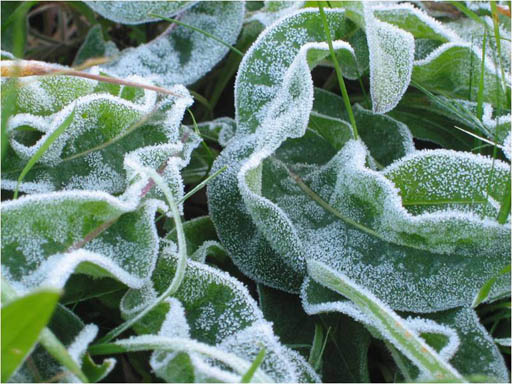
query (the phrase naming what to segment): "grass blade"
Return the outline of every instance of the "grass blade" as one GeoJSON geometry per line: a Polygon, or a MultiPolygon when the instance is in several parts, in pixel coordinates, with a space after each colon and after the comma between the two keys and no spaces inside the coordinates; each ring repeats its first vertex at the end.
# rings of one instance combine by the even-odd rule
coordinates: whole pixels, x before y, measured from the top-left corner
{"type": "Polygon", "coordinates": [[[334,64],[335,70],[338,80],[339,85],[341,90],[345,106],[347,110],[355,139],[358,140],[358,133],[356,124],[347,90],[344,82],[343,77],[342,71],[335,54],[332,42],[332,38],[323,7],[322,2],[318,2],[319,11],[321,16],[327,41],[329,48],[330,53],[334,64]]]}
{"type": "Polygon", "coordinates": [[[178,201],[178,205],[184,202],[198,191],[203,188],[206,184],[221,173],[225,171],[228,167],[226,165],[211,175],[210,175],[186,194],[178,201]]]}
{"type": "Polygon", "coordinates": [[[14,192],[14,199],[18,198],[19,187],[24,178],[31,169],[43,155],[51,145],[70,125],[73,120],[75,113],[75,108],[73,110],[60,126],[54,131],[29,160],[22,171],[18,178],[16,188],[14,192]]]}
{"type": "Polygon", "coordinates": [[[242,376],[241,381],[241,383],[250,383],[254,375],[261,364],[262,363],[266,353],[265,348],[262,348],[249,368],[246,373],[242,376]]]}
{"type": "Polygon", "coordinates": [[[169,187],[161,176],[154,169],[146,168],[145,170],[165,196],[175,223],[178,246],[178,262],[175,274],[168,288],[157,298],[135,316],[110,331],[97,342],[100,343],[107,343],[122,333],[140,320],[168,297],[174,294],[180,286],[184,278],[187,264],[187,247],[185,235],[178,207],[176,203],[169,187]]]}
{"type": "Polygon", "coordinates": [[[511,266],[510,264],[504,268],[495,276],[490,279],[486,282],[484,284],[478,293],[475,297],[473,302],[471,307],[475,308],[481,303],[485,300],[487,299],[492,288],[498,277],[511,272],[511,266]]]}
{"type": "Polygon", "coordinates": [[[395,312],[390,309],[376,297],[362,288],[340,273],[333,270],[323,263],[313,260],[308,260],[308,273],[314,280],[328,288],[350,299],[371,322],[375,324],[384,337],[388,340],[420,368],[423,372],[428,374],[434,379],[446,382],[462,382],[463,378],[449,363],[444,360],[421,338],[411,329],[407,325],[395,312]]]}
{"type": "Polygon", "coordinates": [[[487,36],[487,32],[484,32],[483,42],[482,49],[482,58],[480,71],[479,86],[477,96],[477,108],[476,112],[478,120],[482,120],[483,112],[483,103],[484,81],[485,66],[486,54],[486,48],[487,36]]]}

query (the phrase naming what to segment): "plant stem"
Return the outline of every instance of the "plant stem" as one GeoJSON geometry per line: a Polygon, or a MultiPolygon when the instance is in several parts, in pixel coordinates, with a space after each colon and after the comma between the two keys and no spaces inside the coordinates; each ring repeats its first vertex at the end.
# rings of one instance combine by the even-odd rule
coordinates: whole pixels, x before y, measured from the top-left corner
{"type": "Polygon", "coordinates": [[[334,65],[339,84],[342,94],[343,98],[349,117],[353,131],[354,137],[357,141],[358,137],[358,133],[355,120],[349,98],[347,90],[343,78],[342,71],[335,54],[333,46],[332,41],[330,30],[328,25],[326,16],[321,2],[318,2],[318,5],[324,28],[324,31],[326,36],[329,49],[334,65]]]}
{"type": "Polygon", "coordinates": [[[146,168],[145,170],[150,176],[166,198],[172,215],[175,222],[175,226],[177,235],[178,249],[178,262],[176,272],[168,288],[153,302],[135,316],[112,330],[99,340],[98,343],[106,343],[112,340],[141,319],[169,296],[174,294],[182,283],[185,273],[187,258],[187,252],[185,235],[178,207],[168,186],[160,175],[152,169],[146,168]]]}
{"type": "Polygon", "coordinates": [[[160,87],[108,76],[98,75],[80,71],[58,67],[39,61],[25,60],[19,60],[15,61],[11,60],[0,61],[1,77],[18,77],[35,76],[58,75],[72,76],[77,77],[86,78],[102,82],[134,87],[147,89],[161,93],[178,97],[182,97],[182,95],[177,94],[164,88],[160,87]]]}

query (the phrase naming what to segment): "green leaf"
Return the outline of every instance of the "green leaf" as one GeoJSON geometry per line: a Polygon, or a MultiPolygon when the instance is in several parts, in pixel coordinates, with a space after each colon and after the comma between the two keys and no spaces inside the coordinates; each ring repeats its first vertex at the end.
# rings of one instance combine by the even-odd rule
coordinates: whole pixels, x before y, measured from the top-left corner
{"type": "Polygon", "coordinates": [[[78,66],[84,63],[89,59],[114,56],[118,51],[114,43],[104,41],[102,27],[98,24],[97,24],[90,28],[84,41],[80,47],[73,61],[73,66],[78,66]]]}
{"type": "Polygon", "coordinates": [[[16,287],[35,287],[46,283],[61,288],[74,270],[96,276],[105,276],[114,277],[130,287],[140,286],[152,271],[157,254],[158,240],[153,220],[156,209],[161,205],[153,200],[137,209],[136,202],[126,202],[100,192],[62,192],[49,194],[39,194],[4,203],[2,214],[2,266],[9,281],[16,287]]]}
{"type": "MultiPolygon", "coordinates": [[[[301,281],[306,257],[324,261],[377,294],[393,308],[423,312],[470,304],[483,283],[506,265],[509,255],[509,231],[494,220],[495,202],[502,199],[508,174],[508,165],[495,161],[492,200],[486,203],[487,180],[492,168],[492,161],[479,156],[446,151],[416,151],[380,172],[371,171],[365,165],[368,154],[362,143],[350,142],[335,156],[325,144],[316,144],[307,133],[302,139],[288,140],[270,157],[262,162],[251,163],[255,146],[253,138],[228,145],[216,162],[212,172],[227,164],[230,168],[211,182],[208,192],[212,218],[223,244],[241,270],[259,282],[288,291],[297,291],[301,281]],[[480,218],[486,205],[489,218],[480,218]],[[290,151],[292,141],[296,147],[290,151]],[[248,165],[255,168],[249,172],[248,165]]],[[[492,297],[498,297],[510,288],[503,277],[495,287],[492,297]]]]}
{"type": "MultiPolygon", "coordinates": [[[[227,53],[229,48],[204,36],[203,34],[183,26],[171,25],[163,34],[148,43],[121,51],[117,59],[103,67],[107,73],[124,78],[131,75],[137,75],[143,77],[150,77],[158,84],[165,87],[170,87],[176,84],[191,84],[197,81],[213,68],[227,53]]],[[[132,15],[141,20],[147,20],[148,13],[155,13],[170,17],[179,9],[187,8],[180,16],[179,21],[215,36],[229,45],[234,44],[242,27],[245,9],[244,4],[239,2],[200,2],[196,4],[190,2],[166,3],[159,2],[149,3],[144,2],[138,3],[128,2],[128,6],[115,2],[105,4],[108,7],[121,8],[126,9],[126,15],[132,15]],[[165,13],[165,7],[170,10],[165,13]],[[156,7],[161,8],[159,13],[156,7]]],[[[120,13],[109,13],[107,17],[111,18],[120,13]]],[[[90,3],[97,5],[106,3],[90,3]]]]}
{"type": "MultiPolygon", "coordinates": [[[[180,142],[184,136],[185,148],[197,145],[196,135],[185,134],[187,130],[179,125],[185,109],[193,103],[188,93],[181,85],[172,89],[178,96],[166,96],[159,100],[154,91],[115,86],[105,87],[105,83],[85,79],[62,76],[49,76],[27,80],[20,80],[17,113],[9,120],[7,130],[13,151],[3,164],[2,181],[3,188],[12,189],[17,185],[15,181],[29,159],[44,149],[55,132],[63,131],[44,153],[20,185],[20,190],[27,193],[44,192],[65,189],[83,189],[100,190],[112,193],[122,193],[128,185],[123,160],[126,154],[141,147],[180,142]],[[39,94],[52,95],[40,98],[39,94]],[[70,92],[59,92],[64,88],[70,92]]],[[[190,149],[184,151],[184,158],[190,154],[190,149]]]]}
{"type": "MultiPolygon", "coordinates": [[[[312,102],[313,87],[309,70],[329,55],[320,15],[316,10],[305,9],[282,20],[267,29],[251,47],[241,63],[236,81],[235,96],[237,134],[248,134],[277,118],[283,119],[293,111],[296,123],[292,123],[286,134],[290,136],[298,136],[305,128],[307,116],[302,116],[304,109],[308,109],[312,102]],[[281,60],[273,60],[278,55],[281,60]]],[[[334,47],[345,73],[345,66],[358,67],[353,48],[342,40],[357,28],[345,16],[344,12],[339,10],[326,10],[326,16],[330,26],[334,47]]]]}
{"type": "MultiPolygon", "coordinates": [[[[476,100],[480,78],[481,53],[474,46],[472,49],[469,43],[452,43],[450,42],[442,45],[424,59],[415,62],[412,77],[413,80],[421,84],[431,91],[440,93],[456,98],[466,98],[471,90],[472,100],[476,100]]],[[[501,88],[501,82],[496,82],[496,77],[500,76],[499,71],[491,62],[486,59],[484,68],[483,81],[486,85],[483,91],[482,100],[495,106],[499,104],[497,97],[497,93],[505,94],[505,90],[501,88]]]]}
{"type": "Polygon", "coordinates": [[[167,2],[151,1],[136,3],[128,1],[86,1],[85,3],[92,9],[103,17],[118,23],[132,25],[148,23],[160,20],[160,19],[148,15],[151,13],[156,13],[170,17],[187,9],[195,5],[198,2],[179,1],[167,2]]]}
{"type": "Polygon", "coordinates": [[[94,382],[96,378],[107,375],[114,367],[116,361],[110,358],[104,360],[101,367],[92,368],[85,355],[88,345],[97,336],[98,326],[91,324],[85,325],[74,313],[59,304],[56,309],[47,329],[45,329],[45,336],[30,356],[30,363],[25,362],[19,371],[13,377],[12,382],[46,382],[54,380],[58,380],[63,382],[86,381],[94,382]],[[85,377],[81,370],[92,375],[85,377]]]}
{"type": "Polygon", "coordinates": [[[54,310],[60,295],[60,291],[56,290],[44,289],[46,290],[39,290],[18,298],[2,306],[1,312],[2,316],[2,382],[6,382],[16,370],[31,351],[36,343],[41,332],[48,322],[54,310]]]}
{"type": "Polygon", "coordinates": [[[463,380],[460,374],[442,357],[442,353],[437,353],[421,339],[417,333],[395,313],[376,297],[343,275],[334,271],[324,264],[316,261],[309,261],[308,266],[308,273],[314,280],[348,298],[354,303],[355,307],[351,303],[347,304],[346,312],[377,329],[381,336],[388,340],[418,366],[424,378],[458,382],[463,380]]]}
{"type": "Polygon", "coordinates": [[[280,341],[301,353],[305,357],[307,357],[313,340],[315,328],[315,322],[319,320],[307,315],[304,311],[298,297],[287,293],[258,284],[258,289],[259,303],[265,319],[273,323],[273,328],[280,341]]]}

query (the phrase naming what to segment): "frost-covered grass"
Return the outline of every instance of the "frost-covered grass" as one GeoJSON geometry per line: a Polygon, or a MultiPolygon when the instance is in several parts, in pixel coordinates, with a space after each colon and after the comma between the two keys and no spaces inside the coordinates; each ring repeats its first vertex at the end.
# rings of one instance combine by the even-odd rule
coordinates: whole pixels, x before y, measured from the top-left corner
{"type": "Polygon", "coordinates": [[[510,5],[506,2],[276,2],[90,2],[43,3],[2,3],[2,233],[2,382],[481,382],[510,380],[511,147],[510,76],[510,5]]]}

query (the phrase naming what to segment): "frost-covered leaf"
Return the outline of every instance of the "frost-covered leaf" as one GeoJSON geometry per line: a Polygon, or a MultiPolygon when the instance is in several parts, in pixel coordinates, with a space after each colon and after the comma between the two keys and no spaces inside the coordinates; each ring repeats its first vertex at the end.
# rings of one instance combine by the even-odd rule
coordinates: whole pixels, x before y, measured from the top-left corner
{"type": "MultiPolygon", "coordinates": [[[[305,9],[281,20],[264,31],[246,54],[240,66],[236,81],[235,96],[237,133],[246,134],[254,132],[259,126],[268,127],[271,119],[284,119],[286,113],[293,110],[296,123],[291,123],[286,136],[297,136],[304,130],[312,103],[313,89],[309,69],[330,55],[323,31],[321,18],[316,10],[305,9]]],[[[327,10],[326,15],[330,26],[336,52],[344,58],[340,62],[341,66],[357,66],[353,49],[348,43],[340,41],[357,27],[347,19],[342,10],[327,10]]],[[[274,141],[278,138],[271,134],[267,140],[274,141]]]]}
{"type": "MultiPolygon", "coordinates": [[[[391,343],[406,356],[419,368],[423,380],[460,381],[462,378],[458,371],[452,367],[448,361],[458,347],[459,341],[457,335],[450,329],[434,323],[425,322],[424,320],[408,321],[401,318],[381,301],[362,287],[356,284],[344,275],[331,269],[325,264],[311,260],[308,264],[308,274],[318,283],[348,298],[350,301],[340,301],[333,303],[312,304],[308,301],[307,292],[303,292],[304,307],[308,313],[314,313],[334,311],[339,311],[348,315],[374,329],[380,336],[391,343]],[[449,338],[447,345],[441,351],[437,352],[420,337],[419,333],[421,329],[445,335],[449,338]]],[[[307,281],[303,289],[307,291],[307,281]]]]}
{"type": "Polygon", "coordinates": [[[78,192],[74,191],[45,194],[23,197],[15,201],[5,202],[2,207],[2,264],[3,272],[14,287],[21,292],[43,284],[62,288],[70,274],[76,271],[97,276],[111,276],[132,287],[141,286],[150,275],[155,263],[158,247],[158,238],[153,221],[156,209],[163,205],[155,200],[150,200],[137,209],[137,201],[124,201],[101,192],[78,192]]]}
{"type": "Polygon", "coordinates": [[[105,42],[101,26],[98,24],[90,28],[84,41],[80,47],[73,61],[73,66],[78,66],[82,64],[88,59],[113,56],[118,53],[118,51],[114,43],[110,42],[105,42]]]}
{"type": "Polygon", "coordinates": [[[492,338],[484,327],[480,322],[475,312],[468,308],[459,308],[451,310],[424,316],[440,324],[448,326],[456,331],[460,340],[460,345],[453,357],[450,360],[453,366],[466,376],[481,374],[499,382],[509,382],[509,374],[503,357],[494,343],[492,338]],[[476,356],[480,357],[477,359],[473,358],[476,356]]]}
{"type": "MultiPolygon", "coordinates": [[[[457,98],[467,98],[470,93],[472,96],[472,100],[476,100],[480,75],[480,64],[482,60],[481,52],[476,47],[472,47],[470,43],[452,43],[451,42],[442,45],[423,59],[415,61],[412,77],[413,80],[423,85],[430,90],[451,96],[457,98]]],[[[489,59],[486,59],[484,70],[484,80],[485,86],[483,92],[483,100],[496,106],[499,102],[498,94],[504,95],[505,91],[502,86],[499,71],[489,59]]]]}
{"type": "MultiPolygon", "coordinates": [[[[208,72],[225,56],[229,49],[225,46],[201,33],[183,26],[171,25],[164,33],[152,41],[134,48],[128,48],[120,52],[119,57],[111,63],[103,66],[104,70],[113,75],[124,78],[128,76],[135,75],[150,79],[161,86],[170,87],[176,84],[191,84],[198,80],[208,72]]],[[[176,5],[171,2],[154,2],[160,7],[190,7],[180,17],[180,22],[187,24],[215,36],[228,44],[234,44],[241,29],[244,17],[245,7],[243,2],[202,2],[193,6],[187,2],[176,5]]],[[[128,2],[134,7],[147,7],[149,3],[143,2],[128,2]]],[[[116,2],[112,2],[114,7],[123,7],[116,2]]]]}
{"type": "MultiPolygon", "coordinates": [[[[159,100],[155,92],[138,88],[120,86],[81,78],[62,76],[48,76],[22,79],[18,93],[16,114],[10,117],[7,128],[12,150],[8,152],[7,161],[2,163],[2,187],[14,190],[18,176],[25,164],[70,114],[74,113],[72,122],[52,144],[26,176],[20,186],[20,190],[28,193],[75,189],[100,190],[111,193],[122,193],[126,187],[126,175],[123,165],[124,155],[138,148],[183,140],[185,147],[197,145],[197,139],[179,127],[185,109],[192,104],[192,99],[181,85],[171,89],[177,96],[167,96],[159,100]]],[[[183,154],[184,159],[190,155],[183,154]]]]}
{"type": "MultiPolygon", "coordinates": [[[[489,334],[481,324],[474,311],[468,308],[456,308],[451,310],[422,315],[420,319],[414,314],[409,313],[401,315],[406,326],[411,328],[444,358],[449,359],[450,364],[466,377],[475,374],[482,374],[500,381],[507,381],[508,374],[503,359],[489,334]],[[479,356],[478,363],[474,360],[475,355],[479,356]],[[458,338],[459,344],[455,343],[458,338]]],[[[306,279],[302,292],[303,306],[309,314],[336,312],[346,313],[372,328],[373,324],[369,324],[366,317],[356,318],[360,315],[345,298],[336,294],[310,279],[306,279]]],[[[408,360],[404,360],[409,380],[418,379],[419,369],[408,360]]]]}
{"type": "MultiPolygon", "coordinates": [[[[177,337],[191,338],[190,343],[200,343],[214,348],[221,353],[233,354],[242,360],[251,362],[263,346],[266,351],[266,356],[260,369],[275,381],[314,381],[319,380],[302,358],[294,352],[281,345],[273,333],[270,325],[264,321],[263,316],[256,303],[242,284],[224,272],[204,264],[188,260],[184,279],[174,297],[145,316],[136,327],[138,332],[156,334],[163,338],[177,337]]],[[[186,345],[181,349],[176,349],[173,353],[156,351],[151,359],[153,367],[161,377],[167,380],[177,379],[170,374],[177,372],[172,367],[185,364],[191,368],[183,372],[193,381],[201,381],[213,378],[217,381],[226,381],[239,380],[240,372],[230,370],[225,361],[219,366],[214,355],[202,354],[193,349],[187,349],[186,345]]],[[[177,260],[170,247],[166,247],[160,257],[152,279],[154,286],[128,292],[121,304],[121,309],[125,316],[131,317],[142,308],[140,303],[147,303],[166,289],[175,273],[177,260]]]]}
{"type": "Polygon", "coordinates": [[[372,99],[373,112],[384,113],[394,108],[406,90],[410,82],[414,56],[414,39],[411,34],[390,24],[381,21],[374,14],[372,7],[367,3],[361,3],[368,45],[370,66],[370,88],[372,99]]]}
{"type": "MultiPolygon", "coordinates": [[[[264,61],[260,53],[275,46],[282,33],[292,30],[295,22],[301,21],[301,28],[317,21],[315,12],[302,11],[279,22],[262,34],[245,57],[238,76],[236,98],[237,134],[215,162],[212,173],[226,165],[230,168],[211,182],[208,190],[210,211],[220,239],[241,271],[261,283],[291,292],[297,292],[305,272],[305,260],[309,258],[322,260],[369,289],[396,309],[426,312],[468,304],[483,283],[503,267],[510,254],[507,245],[510,241],[509,232],[493,218],[481,218],[479,213],[494,217],[503,195],[508,172],[508,165],[473,155],[439,151],[411,153],[382,174],[365,167],[370,153],[361,142],[350,141],[336,154],[345,139],[333,140],[335,132],[329,128],[312,132],[306,129],[310,110],[310,76],[301,56],[304,49],[296,45],[297,58],[293,60],[289,48],[286,61],[264,61]],[[400,177],[391,180],[385,176],[396,168],[415,170],[401,182],[400,177]],[[415,175],[426,183],[416,192],[415,175]],[[402,197],[406,199],[410,212],[402,206],[402,197]],[[424,162],[435,168],[426,172],[424,162]],[[487,182],[493,191],[487,198],[487,182]],[[492,171],[495,178],[488,179],[492,171]]],[[[368,141],[376,152],[380,149],[375,133],[382,122],[392,128],[385,134],[408,132],[406,127],[387,117],[380,118],[366,111],[360,118],[365,117],[368,141]]],[[[316,110],[310,115],[318,121],[318,114],[331,114],[330,123],[337,124],[341,133],[345,130],[342,110],[322,92],[316,92],[316,110]]],[[[388,163],[412,151],[411,137],[402,133],[403,152],[389,151],[388,163]]],[[[503,278],[492,295],[496,297],[510,288],[503,278]]]]}
{"type": "Polygon", "coordinates": [[[142,2],[126,1],[87,1],[86,4],[96,12],[108,19],[121,24],[141,24],[156,21],[160,20],[148,14],[156,14],[167,17],[171,17],[176,14],[196,4],[194,1],[146,1],[142,2]]]}
{"type": "MultiPolygon", "coordinates": [[[[66,348],[71,357],[77,364],[83,368],[87,368],[89,373],[92,373],[90,369],[93,363],[86,353],[88,345],[93,341],[98,332],[98,326],[91,324],[85,325],[80,318],[64,306],[58,305],[56,310],[48,326],[66,348]]],[[[25,362],[19,371],[12,377],[11,382],[73,382],[81,382],[79,379],[62,366],[39,344],[32,353],[30,364],[25,362]]],[[[101,363],[100,367],[96,366],[95,374],[89,377],[87,377],[91,380],[95,379],[100,380],[107,375],[114,368],[116,361],[111,358],[107,358],[101,363]]]]}

